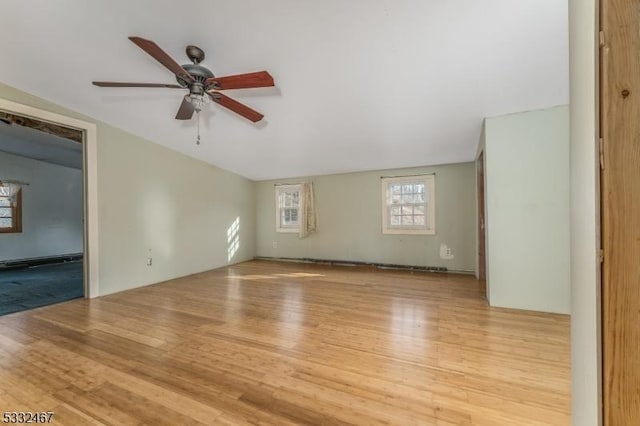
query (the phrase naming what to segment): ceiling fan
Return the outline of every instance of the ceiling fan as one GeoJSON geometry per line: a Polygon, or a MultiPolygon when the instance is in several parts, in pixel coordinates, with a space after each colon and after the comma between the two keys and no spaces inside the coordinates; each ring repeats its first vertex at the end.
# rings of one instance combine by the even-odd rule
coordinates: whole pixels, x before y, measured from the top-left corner
{"type": "Polygon", "coordinates": [[[205,105],[212,101],[240,115],[253,122],[260,121],[264,116],[260,113],[220,92],[221,90],[269,87],[274,85],[273,77],[266,71],[262,71],[221,77],[215,77],[211,71],[200,64],[204,59],[205,55],[203,50],[195,46],[188,45],[185,52],[193,64],[180,65],[175,61],[154,42],[140,37],[131,36],[130,40],[168,69],[175,75],[178,84],[113,82],[93,81],[94,85],[101,87],[140,87],[189,89],[189,94],[185,95],[175,118],[179,120],[190,120],[195,112],[199,113],[205,105]]]}

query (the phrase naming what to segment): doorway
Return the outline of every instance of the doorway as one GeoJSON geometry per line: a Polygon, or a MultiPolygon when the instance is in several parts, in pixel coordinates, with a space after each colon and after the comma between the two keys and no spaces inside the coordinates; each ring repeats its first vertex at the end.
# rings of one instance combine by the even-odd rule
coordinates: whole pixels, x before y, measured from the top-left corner
{"type": "Polygon", "coordinates": [[[82,210],[84,221],[82,229],[83,233],[83,243],[84,255],[82,261],[82,276],[84,297],[91,298],[99,295],[99,244],[98,221],[98,196],[97,173],[97,127],[94,123],[90,123],[82,120],[0,98],[0,112],[39,121],[47,124],[81,132],[82,150],[81,158],[83,171],[82,176],[82,210]]]}
{"type": "Polygon", "coordinates": [[[83,163],[83,135],[82,131],[6,112],[0,111],[0,315],[12,313],[65,301],[84,296],[84,279],[83,268],[84,246],[83,163]]]}
{"type": "Polygon", "coordinates": [[[487,297],[486,284],[486,256],[485,211],[485,190],[484,167],[484,152],[481,152],[476,161],[477,178],[478,218],[478,277],[480,284],[480,288],[485,298],[487,297]]]}

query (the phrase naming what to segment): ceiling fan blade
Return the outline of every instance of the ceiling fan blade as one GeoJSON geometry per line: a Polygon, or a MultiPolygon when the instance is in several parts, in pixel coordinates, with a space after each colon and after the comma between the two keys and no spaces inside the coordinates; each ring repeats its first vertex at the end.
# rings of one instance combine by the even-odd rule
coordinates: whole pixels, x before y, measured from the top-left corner
{"type": "Polygon", "coordinates": [[[260,121],[264,116],[258,112],[252,109],[247,106],[232,99],[221,93],[215,92],[207,92],[213,101],[248,119],[253,122],[260,121]]]}
{"type": "Polygon", "coordinates": [[[177,113],[174,119],[183,120],[188,120],[192,118],[194,111],[195,113],[195,108],[192,103],[187,101],[187,94],[183,99],[183,100],[177,113]]]}
{"type": "Polygon", "coordinates": [[[193,77],[155,43],[153,41],[138,37],[133,36],[128,38],[134,43],[167,68],[178,76],[190,82],[195,81],[193,77]]]}
{"type": "Polygon", "coordinates": [[[96,86],[103,87],[137,87],[160,88],[182,88],[182,86],[175,84],[148,83],[140,83],[118,82],[111,82],[97,81],[93,81],[92,84],[96,86]]]}
{"type": "Polygon", "coordinates": [[[252,88],[269,87],[274,86],[274,78],[266,71],[258,71],[260,72],[255,72],[222,77],[214,77],[210,78],[205,81],[205,86],[212,85],[218,90],[252,88]]]}

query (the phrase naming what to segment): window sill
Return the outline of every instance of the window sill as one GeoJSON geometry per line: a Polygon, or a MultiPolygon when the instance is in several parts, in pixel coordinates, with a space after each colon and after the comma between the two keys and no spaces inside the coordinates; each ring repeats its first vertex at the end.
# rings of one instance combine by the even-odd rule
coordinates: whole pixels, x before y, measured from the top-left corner
{"type": "Polygon", "coordinates": [[[298,233],[300,232],[299,228],[278,228],[277,227],[276,232],[281,233],[298,233]]]}
{"type": "Polygon", "coordinates": [[[386,235],[435,235],[436,233],[435,229],[424,229],[420,230],[402,229],[383,229],[382,233],[386,235]]]}

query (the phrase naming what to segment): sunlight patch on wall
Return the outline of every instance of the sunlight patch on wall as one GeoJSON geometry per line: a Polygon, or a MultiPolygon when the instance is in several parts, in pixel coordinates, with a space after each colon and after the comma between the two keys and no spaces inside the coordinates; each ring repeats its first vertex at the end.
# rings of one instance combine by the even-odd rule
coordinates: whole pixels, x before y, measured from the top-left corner
{"type": "Polygon", "coordinates": [[[228,261],[231,261],[237,252],[239,248],[240,244],[239,235],[240,223],[240,219],[238,216],[228,229],[227,232],[228,254],[228,261]]]}

